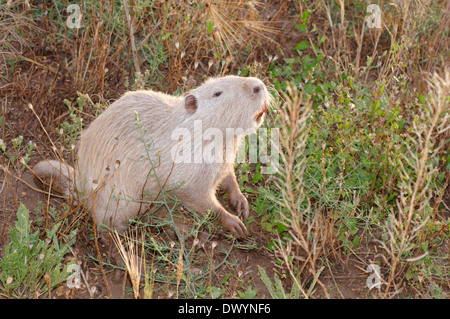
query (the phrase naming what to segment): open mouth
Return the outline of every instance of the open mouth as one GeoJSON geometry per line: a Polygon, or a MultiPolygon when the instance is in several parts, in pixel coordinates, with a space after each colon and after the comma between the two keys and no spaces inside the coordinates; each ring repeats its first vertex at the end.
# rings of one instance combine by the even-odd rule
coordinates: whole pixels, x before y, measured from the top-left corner
{"type": "Polygon", "coordinates": [[[256,121],[259,121],[266,111],[268,110],[267,103],[265,103],[263,108],[261,112],[259,113],[258,114],[256,118],[256,121]]]}

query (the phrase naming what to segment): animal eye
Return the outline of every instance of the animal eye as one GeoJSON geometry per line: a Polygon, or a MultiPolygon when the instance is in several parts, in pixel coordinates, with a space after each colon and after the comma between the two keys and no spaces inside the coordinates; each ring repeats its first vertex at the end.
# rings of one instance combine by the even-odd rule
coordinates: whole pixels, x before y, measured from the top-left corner
{"type": "Polygon", "coordinates": [[[219,91],[214,93],[214,97],[217,97],[221,95],[222,93],[222,91],[219,91]]]}

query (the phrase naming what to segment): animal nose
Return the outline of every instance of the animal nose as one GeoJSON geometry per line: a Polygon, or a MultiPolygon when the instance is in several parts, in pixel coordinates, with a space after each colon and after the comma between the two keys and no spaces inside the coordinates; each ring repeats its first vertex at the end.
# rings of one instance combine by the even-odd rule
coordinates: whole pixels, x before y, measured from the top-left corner
{"type": "Polygon", "coordinates": [[[259,94],[263,89],[261,85],[259,83],[257,86],[256,84],[253,88],[253,93],[255,94],[259,94]]]}

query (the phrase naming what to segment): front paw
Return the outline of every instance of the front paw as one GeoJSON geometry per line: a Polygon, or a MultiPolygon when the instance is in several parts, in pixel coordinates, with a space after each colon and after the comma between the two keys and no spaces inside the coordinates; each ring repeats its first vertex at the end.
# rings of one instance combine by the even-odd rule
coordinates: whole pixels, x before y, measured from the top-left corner
{"type": "Polygon", "coordinates": [[[234,192],[229,194],[231,204],[232,204],[235,209],[237,214],[242,216],[245,221],[248,218],[249,214],[249,205],[247,200],[243,194],[239,191],[240,192],[234,192]]]}
{"type": "Polygon", "coordinates": [[[222,212],[219,217],[219,221],[222,226],[228,229],[237,237],[243,237],[248,233],[247,229],[243,223],[238,217],[227,212],[222,212]]]}

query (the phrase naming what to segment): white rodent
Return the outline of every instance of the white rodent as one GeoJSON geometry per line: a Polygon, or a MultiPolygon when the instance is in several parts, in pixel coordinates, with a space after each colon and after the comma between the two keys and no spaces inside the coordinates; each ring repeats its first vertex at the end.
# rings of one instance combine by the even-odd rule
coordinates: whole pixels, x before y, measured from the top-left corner
{"type": "Polygon", "coordinates": [[[68,165],[54,160],[44,160],[35,165],[33,170],[41,178],[47,180],[52,179],[67,198],[82,202],[95,218],[97,225],[103,224],[117,228],[120,232],[125,230],[129,220],[145,209],[143,197],[155,199],[160,192],[161,185],[172,191],[176,198],[195,211],[203,213],[210,209],[218,216],[218,221],[235,235],[242,236],[248,231],[239,217],[227,211],[216,198],[216,190],[220,186],[228,193],[230,202],[245,220],[249,214],[249,206],[247,200],[241,192],[234,173],[234,165],[237,149],[243,136],[261,125],[272,99],[262,80],[250,77],[226,76],[211,79],[182,97],[151,91],[128,92],[108,107],[81,135],[78,147],[75,169],[68,165]],[[225,148],[229,143],[230,132],[234,133],[231,148],[225,148]],[[212,150],[212,160],[201,153],[212,150]],[[179,132],[189,133],[191,140],[179,132]],[[211,148],[213,140],[220,146],[211,148]],[[146,149],[143,139],[148,142],[146,149]],[[219,150],[223,145],[223,153],[219,150]]]}

